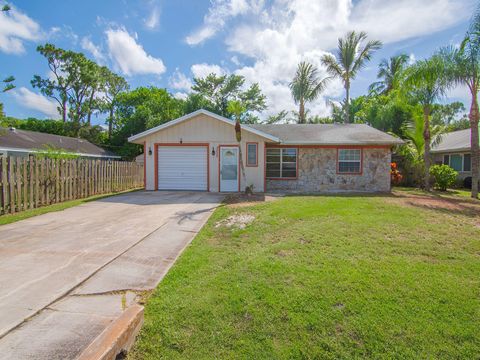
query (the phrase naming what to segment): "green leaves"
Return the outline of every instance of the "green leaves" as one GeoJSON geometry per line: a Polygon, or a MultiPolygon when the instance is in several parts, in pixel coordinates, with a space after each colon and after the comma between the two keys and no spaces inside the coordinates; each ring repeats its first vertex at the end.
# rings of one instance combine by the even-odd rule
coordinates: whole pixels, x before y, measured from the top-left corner
{"type": "Polygon", "coordinates": [[[294,79],[289,85],[293,98],[296,104],[300,104],[299,115],[299,123],[306,123],[306,113],[304,107],[305,102],[310,102],[316,99],[325,89],[331,78],[329,77],[320,80],[318,76],[318,69],[310,63],[306,62],[299,63],[294,79]]]}
{"type": "Polygon", "coordinates": [[[203,78],[194,78],[194,84],[192,87],[193,93],[187,98],[186,105],[189,109],[193,111],[203,107],[225,117],[230,117],[234,114],[228,110],[228,103],[232,101],[239,101],[245,109],[242,119],[252,121],[252,112],[259,112],[266,109],[266,99],[257,83],[252,84],[248,89],[244,90],[245,77],[233,74],[229,75],[217,75],[213,73],[203,78]],[[198,107],[192,106],[197,105],[198,107]]]}

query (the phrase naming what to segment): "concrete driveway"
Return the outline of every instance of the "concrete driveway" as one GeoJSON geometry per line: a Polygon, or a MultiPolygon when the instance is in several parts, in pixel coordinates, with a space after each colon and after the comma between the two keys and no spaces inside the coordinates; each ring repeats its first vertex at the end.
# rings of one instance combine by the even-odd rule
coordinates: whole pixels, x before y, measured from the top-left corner
{"type": "Polygon", "coordinates": [[[205,223],[213,210],[222,199],[222,195],[196,192],[147,192],[141,191],[106,198],[61,211],[42,215],[0,227],[0,359],[73,359],[114,319],[131,303],[135,301],[141,291],[154,289],[181,252],[205,223]]]}

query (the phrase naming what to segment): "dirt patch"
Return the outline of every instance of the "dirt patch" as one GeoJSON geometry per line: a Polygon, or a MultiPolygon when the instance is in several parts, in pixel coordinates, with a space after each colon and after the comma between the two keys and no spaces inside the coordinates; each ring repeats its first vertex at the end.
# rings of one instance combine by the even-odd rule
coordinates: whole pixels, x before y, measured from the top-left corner
{"type": "Polygon", "coordinates": [[[229,216],[229,217],[218,222],[215,225],[216,228],[223,226],[231,228],[234,227],[241,229],[243,229],[252,222],[255,218],[255,216],[250,214],[237,214],[229,216]]]}
{"type": "Polygon", "coordinates": [[[231,207],[240,207],[251,206],[259,203],[266,202],[275,201],[282,196],[276,196],[261,194],[254,194],[250,195],[244,194],[232,194],[225,197],[224,203],[231,207]]]}
{"type": "Polygon", "coordinates": [[[389,198],[386,198],[386,201],[390,201],[401,205],[417,207],[451,213],[454,214],[462,214],[476,219],[476,225],[480,225],[480,201],[472,199],[456,197],[446,195],[444,196],[436,194],[415,194],[398,191],[392,191],[393,197],[389,198]]]}

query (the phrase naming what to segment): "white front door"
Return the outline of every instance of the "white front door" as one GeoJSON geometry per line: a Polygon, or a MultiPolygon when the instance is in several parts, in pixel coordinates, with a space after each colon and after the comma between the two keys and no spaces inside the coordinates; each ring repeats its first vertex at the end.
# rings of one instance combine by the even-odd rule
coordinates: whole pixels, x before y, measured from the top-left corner
{"type": "Polygon", "coordinates": [[[238,147],[220,147],[220,192],[237,192],[239,187],[239,175],[238,160],[239,162],[238,153],[238,147]]]}

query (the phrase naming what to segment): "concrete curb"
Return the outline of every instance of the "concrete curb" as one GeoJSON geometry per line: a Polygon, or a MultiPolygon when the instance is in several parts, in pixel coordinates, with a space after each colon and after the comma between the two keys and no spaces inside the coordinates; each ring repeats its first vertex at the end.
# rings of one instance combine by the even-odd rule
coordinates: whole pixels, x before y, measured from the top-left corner
{"type": "Polygon", "coordinates": [[[144,309],[141,305],[134,304],[125,311],[104,330],[79,356],[76,360],[114,360],[119,353],[123,350],[128,350],[133,344],[136,336],[142,327],[144,319],[144,309]]]}

